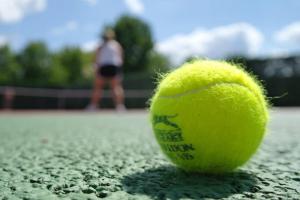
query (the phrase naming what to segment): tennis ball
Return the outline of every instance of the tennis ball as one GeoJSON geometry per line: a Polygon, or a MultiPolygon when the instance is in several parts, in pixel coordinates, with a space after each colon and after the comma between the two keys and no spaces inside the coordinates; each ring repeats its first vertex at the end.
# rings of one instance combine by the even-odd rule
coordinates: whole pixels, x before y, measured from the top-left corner
{"type": "Polygon", "coordinates": [[[264,95],[262,87],[258,84],[256,80],[239,67],[224,61],[199,60],[186,64],[165,76],[160,82],[156,91],[150,102],[150,113],[152,125],[156,138],[162,150],[171,161],[184,170],[207,173],[221,173],[231,171],[244,164],[255,152],[259,146],[264,136],[268,119],[268,105],[264,95]]]}

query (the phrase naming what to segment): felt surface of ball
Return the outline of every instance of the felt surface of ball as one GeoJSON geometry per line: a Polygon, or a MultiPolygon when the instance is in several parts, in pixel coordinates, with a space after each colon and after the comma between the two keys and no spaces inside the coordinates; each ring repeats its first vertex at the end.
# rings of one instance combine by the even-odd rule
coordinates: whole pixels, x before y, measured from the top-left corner
{"type": "Polygon", "coordinates": [[[264,136],[268,119],[268,105],[264,95],[263,89],[257,81],[241,68],[224,61],[197,60],[186,64],[165,76],[160,82],[154,95],[151,100],[150,111],[152,126],[157,140],[164,154],[175,164],[184,170],[208,173],[219,173],[228,172],[233,170],[247,162],[256,151],[260,144],[264,136]]]}

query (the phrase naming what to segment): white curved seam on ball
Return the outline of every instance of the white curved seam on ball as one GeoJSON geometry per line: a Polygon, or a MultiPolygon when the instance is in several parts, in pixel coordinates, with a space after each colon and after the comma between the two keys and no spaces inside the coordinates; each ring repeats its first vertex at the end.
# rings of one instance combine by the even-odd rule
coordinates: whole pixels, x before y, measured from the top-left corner
{"type": "Polygon", "coordinates": [[[172,99],[173,98],[178,98],[187,95],[192,94],[196,94],[194,93],[200,92],[204,90],[210,89],[212,87],[220,85],[235,85],[246,88],[250,93],[254,94],[254,95],[258,100],[261,104],[260,98],[257,96],[258,95],[249,89],[249,88],[242,84],[236,83],[226,82],[222,82],[220,83],[214,83],[204,86],[201,87],[196,89],[186,91],[186,92],[181,93],[173,95],[159,95],[158,98],[168,98],[172,99]]]}
{"type": "Polygon", "coordinates": [[[196,92],[201,92],[201,91],[209,89],[215,86],[222,85],[234,85],[242,87],[246,89],[252,94],[253,94],[256,99],[259,103],[263,110],[264,110],[263,106],[264,104],[258,94],[257,94],[250,89],[246,86],[242,84],[238,83],[230,82],[218,82],[220,83],[215,83],[209,84],[205,86],[203,86],[199,88],[191,90],[181,93],[173,95],[164,95],[160,96],[159,94],[158,98],[167,99],[174,99],[179,98],[186,95],[193,94],[198,93],[196,92]]]}

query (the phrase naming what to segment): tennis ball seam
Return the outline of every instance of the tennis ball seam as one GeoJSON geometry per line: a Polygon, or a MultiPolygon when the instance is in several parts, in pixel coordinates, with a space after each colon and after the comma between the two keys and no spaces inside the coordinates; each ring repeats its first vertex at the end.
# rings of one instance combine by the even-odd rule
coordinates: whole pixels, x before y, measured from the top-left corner
{"type": "Polygon", "coordinates": [[[173,95],[158,95],[158,98],[161,99],[174,99],[182,97],[190,94],[194,94],[202,91],[210,89],[216,86],[223,85],[233,85],[245,88],[246,89],[253,95],[254,95],[259,104],[262,108],[264,111],[263,107],[264,103],[263,103],[261,98],[259,98],[259,96],[249,88],[246,86],[242,84],[233,82],[215,82],[217,83],[212,83],[201,87],[199,88],[194,89],[186,91],[182,93],[180,93],[173,95]]]}
{"type": "Polygon", "coordinates": [[[199,88],[194,89],[186,91],[182,93],[180,93],[173,95],[158,95],[158,98],[171,98],[169,99],[177,98],[191,94],[194,94],[200,92],[204,90],[207,90],[213,87],[220,85],[235,85],[243,87],[250,91],[250,93],[254,94],[255,96],[259,101],[260,103],[260,98],[258,97],[256,93],[255,93],[250,89],[246,86],[242,84],[238,83],[230,82],[217,82],[219,83],[214,83],[203,86],[199,88]]]}

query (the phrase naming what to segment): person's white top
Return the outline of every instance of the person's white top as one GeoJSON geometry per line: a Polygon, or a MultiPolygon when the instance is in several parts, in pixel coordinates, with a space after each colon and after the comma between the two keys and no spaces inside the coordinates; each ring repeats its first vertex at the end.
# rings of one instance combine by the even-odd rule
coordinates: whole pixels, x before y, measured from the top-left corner
{"type": "Polygon", "coordinates": [[[110,40],[102,44],[100,48],[100,51],[98,51],[97,59],[97,63],[100,67],[104,65],[113,65],[118,66],[120,67],[122,65],[123,61],[122,62],[121,48],[118,42],[114,40],[110,40]]]}

